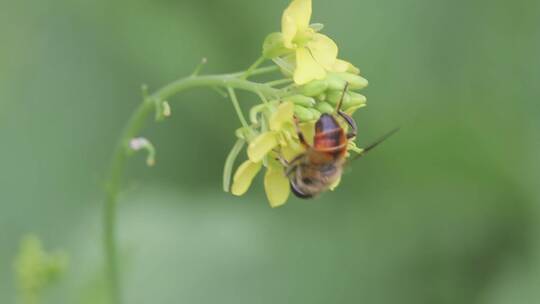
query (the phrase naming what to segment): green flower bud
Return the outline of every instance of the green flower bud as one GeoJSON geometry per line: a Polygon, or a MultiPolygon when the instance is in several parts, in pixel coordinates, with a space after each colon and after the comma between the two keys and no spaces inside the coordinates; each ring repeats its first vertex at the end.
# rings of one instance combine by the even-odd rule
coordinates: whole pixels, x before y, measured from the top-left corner
{"type": "Polygon", "coordinates": [[[306,84],[301,87],[301,91],[304,95],[313,97],[319,95],[328,89],[328,84],[326,80],[314,80],[306,84]]]}
{"type": "Polygon", "coordinates": [[[239,127],[236,131],[235,129],[235,136],[240,139],[246,140],[247,141],[250,137],[251,139],[252,134],[253,134],[251,130],[246,128],[242,128],[244,127],[240,128],[239,127]]]}
{"type": "Polygon", "coordinates": [[[346,81],[336,73],[329,73],[326,78],[328,83],[328,90],[343,91],[345,87],[346,83],[346,81]]]}
{"type": "Polygon", "coordinates": [[[290,52],[288,49],[286,49],[283,43],[283,39],[282,34],[278,32],[275,32],[268,35],[265,39],[263,45],[263,56],[268,59],[272,59],[290,52]]]}
{"type": "Polygon", "coordinates": [[[325,102],[321,102],[316,105],[316,109],[320,111],[322,113],[333,113],[334,111],[334,107],[329,104],[330,103],[325,102]]]}
{"type": "Polygon", "coordinates": [[[343,90],[334,90],[329,92],[328,91],[326,100],[334,106],[336,106],[339,101],[342,97],[343,94],[343,104],[345,104],[349,102],[350,98],[350,94],[347,92],[343,93],[343,90]]]}
{"type": "Polygon", "coordinates": [[[289,101],[297,105],[303,106],[306,107],[312,107],[314,106],[316,102],[315,102],[314,98],[305,96],[303,95],[294,95],[292,96],[286,97],[285,96],[284,101],[289,101]]]}
{"type": "Polygon", "coordinates": [[[316,97],[319,101],[325,101],[327,97],[327,94],[325,93],[323,93],[319,95],[316,97]]]}
{"type": "Polygon", "coordinates": [[[344,99],[344,102],[343,107],[346,108],[353,107],[357,107],[363,105],[365,105],[367,101],[367,98],[363,95],[354,92],[350,92],[347,94],[351,97],[346,101],[344,99]]]}
{"type": "Polygon", "coordinates": [[[317,109],[313,108],[308,109],[311,111],[313,116],[313,120],[318,120],[321,115],[321,111],[320,113],[317,109]]]}
{"type": "Polygon", "coordinates": [[[313,108],[307,108],[297,105],[295,105],[294,108],[294,113],[297,118],[301,121],[303,122],[308,121],[310,121],[314,119],[314,116],[312,111],[309,111],[313,108]]]}
{"type": "Polygon", "coordinates": [[[364,78],[358,75],[353,74],[349,73],[336,73],[333,75],[340,78],[344,81],[349,84],[349,88],[354,90],[358,89],[362,89],[366,87],[368,85],[368,81],[364,78]]]}

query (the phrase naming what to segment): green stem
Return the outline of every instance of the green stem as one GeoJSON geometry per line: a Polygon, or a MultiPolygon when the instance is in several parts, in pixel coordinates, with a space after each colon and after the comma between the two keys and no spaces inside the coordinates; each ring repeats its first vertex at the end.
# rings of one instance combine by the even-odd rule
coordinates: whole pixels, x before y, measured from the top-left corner
{"type": "MultiPolygon", "coordinates": [[[[244,90],[268,96],[279,97],[280,91],[269,86],[244,79],[246,72],[239,73],[201,76],[192,76],[177,80],[163,87],[152,94],[145,97],[143,101],[136,109],[127,123],[115,148],[106,184],[106,194],[103,218],[103,235],[106,270],[109,291],[109,303],[114,304],[120,304],[122,299],[120,277],[117,260],[116,229],[116,209],[119,190],[129,150],[129,141],[138,135],[154,109],[156,100],[165,100],[182,91],[198,87],[218,87],[244,90]]],[[[248,75],[255,75],[269,73],[276,70],[274,66],[252,70],[248,75]]]]}
{"type": "Polygon", "coordinates": [[[240,121],[243,127],[243,128],[248,129],[249,125],[243,114],[237,97],[235,93],[233,88],[229,87],[227,87],[230,99],[233,104],[233,106],[240,121]]]}
{"type": "Polygon", "coordinates": [[[294,81],[293,80],[288,78],[284,79],[280,79],[264,83],[267,85],[270,86],[276,86],[284,84],[289,84],[294,81]]]}
{"type": "Polygon", "coordinates": [[[242,79],[246,79],[251,76],[253,75],[253,71],[261,64],[267,59],[263,56],[261,56],[248,68],[242,76],[242,79]]]}

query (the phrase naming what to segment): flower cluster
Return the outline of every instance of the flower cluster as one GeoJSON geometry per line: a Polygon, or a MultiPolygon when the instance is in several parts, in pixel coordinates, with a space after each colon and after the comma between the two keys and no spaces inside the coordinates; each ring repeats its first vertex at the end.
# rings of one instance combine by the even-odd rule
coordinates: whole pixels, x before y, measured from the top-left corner
{"type": "MultiPolygon", "coordinates": [[[[265,192],[272,207],[281,206],[286,202],[290,192],[289,180],[285,173],[286,163],[306,151],[299,139],[297,129],[301,131],[308,142],[312,140],[314,133],[314,125],[322,113],[335,113],[337,106],[341,99],[341,109],[350,116],[358,109],[366,105],[366,98],[353,90],[359,90],[367,86],[367,80],[360,76],[359,69],[347,62],[338,58],[338,48],[335,42],[327,36],[318,32],[323,28],[321,24],[310,24],[312,7],[311,0],[293,0],[285,10],[282,17],[281,32],[272,33],[268,35],[263,44],[263,57],[274,62],[278,66],[285,78],[270,83],[291,83],[280,89],[281,95],[269,101],[262,97],[262,103],[252,108],[250,112],[251,124],[238,130],[237,135],[240,141],[248,142],[247,153],[248,159],[238,167],[233,177],[231,191],[235,195],[242,195],[247,191],[256,175],[262,168],[266,168],[264,179],[265,192]]],[[[226,164],[225,181],[225,191],[229,190],[229,173],[226,164]]],[[[234,160],[240,149],[233,149],[230,159],[234,160]]],[[[361,151],[351,142],[348,147],[356,152],[361,151]]]]}
{"type": "Polygon", "coordinates": [[[67,267],[68,260],[67,255],[63,252],[58,252],[50,253],[45,251],[42,247],[41,241],[35,235],[27,235],[21,242],[20,248],[14,264],[14,269],[16,274],[17,284],[21,298],[24,303],[37,303],[42,291],[61,277],[67,267]]]}

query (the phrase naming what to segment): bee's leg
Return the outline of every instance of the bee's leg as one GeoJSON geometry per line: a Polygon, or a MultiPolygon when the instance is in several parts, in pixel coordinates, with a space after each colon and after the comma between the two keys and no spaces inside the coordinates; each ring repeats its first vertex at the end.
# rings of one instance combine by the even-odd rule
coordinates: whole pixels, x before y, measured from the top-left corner
{"type": "Polygon", "coordinates": [[[297,168],[298,167],[300,162],[304,156],[304,154],[301,154],[297,156],[289,162],[287,167],[286,168],[286,176],[290,176],[297,168]]]}
{"type": "Polygon", "coordinates": [[[296,132],[301,144],[307,149],[312,148],[306,140],[298,124],[298,121],[295,116],[294,122],[296,123],[294,123],[296,130],[296,132]]]}
{"type": "Polygon", "coordinates": [[[353,118],[341,110],[338,110],[338,114],[346,121],[349,126],[349,129],[346,136],[347,136],[347,139],[350,139],[356,137],[357,133],[357,127],[356,123],[353,118]]]}
{"type": "Polygon", "coordinates": [[[301,154],[299,155],[291,160],[292,161],[287,161],[283,156],[279,155],[279,156],[275,158],[280,162],[282,166],[286,168],[285,173],[285,174],[288,178],[292,172],[298,167],[298,164],[301,159],[301,158],[305,155],[301,154]]]}
{"type": "Polygon", "coordinates": [[[282,156],[280,155],[275,159],[278,160],[281,164],[282,166],[287,167],[289,166],[289,162],[282,156]]]}
{"type": "Polygon", "coordinates": [[[300,161],[303,156],[303,154],[299,155],[290,161],[288,161],[284,158],[281,156],[279,156],[275,159],[278,160],[282,165],[282,166],[286,168],[285,173],[286,176],[288,177],[298,166],[299,161],[300,161]]]}
{"type": "Polygon", "coordinates": [[[292,174],[296,171],[297,167],[297,165],[293,165],[288,167],[287,167],[285,171],[285,176],[289,178],[290,178],[291,174],[292,174]]]}

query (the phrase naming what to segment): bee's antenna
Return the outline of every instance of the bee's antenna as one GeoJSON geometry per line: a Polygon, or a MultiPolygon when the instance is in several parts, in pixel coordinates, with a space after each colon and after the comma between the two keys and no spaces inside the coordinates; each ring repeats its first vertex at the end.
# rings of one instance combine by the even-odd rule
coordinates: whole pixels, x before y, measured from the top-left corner
{"type": "Polygon", "coordinates": [[[335,113],[339,113],[340,110],[343,102],[344,97],[348,89],[350,83],[346,82],[344,87],[343,92],[340,99],[336,105],[335,113]]]}
{"type": "Polygon", "coordinates": [[[353,161],[363,156],[368,152],[380,144],[393,135],[400,130],[399,126],[398,128],[396,128],[387,133],[377,140],[369,145],[365,148],[358,154],[352,159],[353,161]]]}

